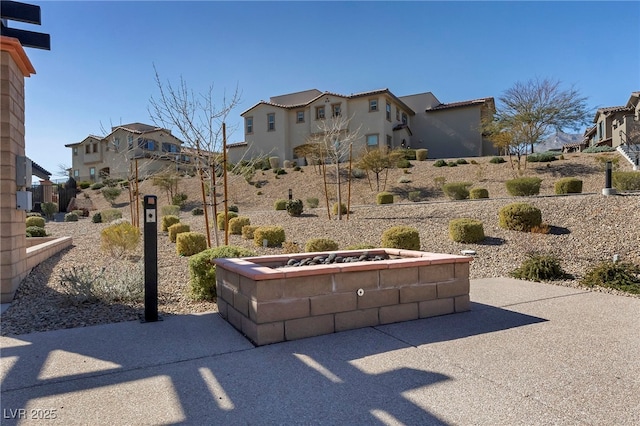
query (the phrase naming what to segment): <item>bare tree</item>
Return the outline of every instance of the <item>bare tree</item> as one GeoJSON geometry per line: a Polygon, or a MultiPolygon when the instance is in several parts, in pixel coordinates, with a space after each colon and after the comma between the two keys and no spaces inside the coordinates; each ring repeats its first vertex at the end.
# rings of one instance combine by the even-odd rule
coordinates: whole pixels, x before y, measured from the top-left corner
{"type": "MultiPolygon", "coordinates": [[[[231,111],[240,103],[240,95],[237,86],[230,97],[224,90],[218,107],[214,101],[214,89],[212,84],[206,92],[197,94],[190,89],[182,76],[178,85],[174,86],[169,82],[163,83],[157,70],[154,66],[156,84],[159,91],[158,97],[150,99],[149,113],[154,124],[167,129],[176,128],[186,146],[196,151],[196,169],[201,182],[202,196],[202,201],[205,208],[205,224],[209,245],[211,245],[209,237],[210,233],[208,217],[206,206],[205,181],[209,181],[211,190],[215,191],[214,181],[215,177],[216,161],[220,158],[217,154],[223,151],[223,125],[231,111]]],[[[221,166],[226,173],[226,159],[221,166]]],[[[226,193],[225,198],[225,215],[227,211],[226,193]]],[[[217,239],[217,226],[214,230],[217,239]]],[[[212,208],[215,212],[215,207],[212,202],[212,208]]]]}
{"type": "MultiPolygon", "coordinates": [[[[358,161],[357,166],[367,172],[367,178],[370,171],[376,176],[376,186],[378,193],[380,190],[380,175],[383,171],[387,173],[389,169],[395,167],[400,159],[404,157],[403,151],[397,150],[389,150],[386,146],[365,151],[358,161]]],[[[383,190],[386,188],[387,174],[385,174],[385,178],[383,184],[383,190]]]]}
{"type": "Polygon", "coordinates": [[[516,82],[513,87],[506,90],[498,100],[497,110],[493,121],[499,131],[509,131],[512,137],[511,148],[520,144],[529,145],[532,153],[535,145],[554,132],[569,128],[576,130],[588,123],[588,118],[591,113],[586,104],[587,99],[573,86],[567,89],[561,88],[561,82],[556,80],[535,78],[524,82],[516,82]]]}
{"type": "MultiPolygon", "coordinates": [[[[321,155],[321,162],[328,162],[334,164],[337,201],[338,207],[337,212],[338,220],[342,220],[341,193],[341,185],[342,181],[341,172],[341,163],[349,159],[349,154],[352,144],[360,138],[360,126],[356,129],[349,129],[352,117],[346,117],[341,114],[337,114],[318,121],[317,126],[317,131],[308,138],[307,142],[314,145],[319,148],[313,151],[321,155]]],[[[326,166],[323,170],[326,178],[326,166]]],[[[329,197],[325,190],[325,198],[329,197]]]]}

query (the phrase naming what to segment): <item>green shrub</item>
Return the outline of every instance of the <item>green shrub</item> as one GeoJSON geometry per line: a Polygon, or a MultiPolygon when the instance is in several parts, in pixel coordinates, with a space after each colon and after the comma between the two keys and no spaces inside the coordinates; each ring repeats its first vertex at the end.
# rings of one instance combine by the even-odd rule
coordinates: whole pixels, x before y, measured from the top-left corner
{"type": "Polygon", "coordinates": [[[612,174],[612,186],[618,190],[625,191],[640,190],[640,171],[613,171],[612,174]]]}
{"type": "Polygon", "coordinates": [[[402,150],[403,156],[405,159],[410,160],[416,160],[416,151],[415,149],[407,148],[402,150]]]}
{"type": "Polygon", "coordinates": [[[286,206],[287,200],[283,199],[279,199],[275,201],[274,206],[275,210],[286,210],[286,206]]]}
{"type": "Polygon", "coordinates": [[[307,198],[306,201],[309,208],[317,208],[319,204],[319,199],[315,197],[310,197],[312,198],[307,198]]]}
{"type": "Polygon", "coordinates": [[[116,209],[106,209],[101,212],[101,218],[103,223],[109,223],[115,220],[123,218],[122,217],[122,213],[120,210],[116,209]]]}
{"type": "Polygon", "coordinates": [[[103,188],[105,185],[104,183],[100,182],[96,182],[90,186],[90,189],[94,190],[98,190],[103,188]]]}
{"type": "Polygon", "coordinates": [[[490,159],[492,160],[488,161],[493,164],[499,164],[504,163],[507,161],[502,157],[497,156],[490,159]]]}
{"type": "Polygon", "coordinates": [[[26,218],[26,222],[25,222],[27,227],[34,226],[42,228],[46,227],[45,226],[45,222],[44,218],[35,216],[31,216],[26,218]]]}
{"type": "Polygon", "coordinates": [[[454,161],[449,161],[447,164],[448,167],[456,167],[459,165],[454,161]]]}
{"type": "Polygon", "coordinates": [[[77,214],[73,212],[65,214],[64,218],[64,222],[77,222],[79,218],[77,214]]]}
{"type": "Polygon", "coordinates": [[[239,209],[237,205],[231,205],[228,207],[228,211],[229,211],[237,213],[239,212],[239,209]]]}
{"type": "Polygon", "coordinates": [[[180,206],[178,205],[166,205],[161,207],[161,216],[179,216],[180,212],[180,206]]]}
{"type": "MultiPolygon", "coordinates": [[[[341,203],[340,206],[340,213],[343,214],[347,214],[348,212],[347,206],[343,203],[341,203]]],[[[338,203],[334,203],[332,207],[332,211],[334,215],[337,215],[338,213],[338,203]]]]}
{"type": "Polygon", "coordinates": [[[527,154],[526,161],[529,162],[547,162],[556,161],[558,153],[548,152],[544,152],[540,153],[532,153],[528,155],[527,154]]]}
{"type": "Polygon", "coordinates": [[[460,165],[464,165],[468,164],[468,161],[467,160],[463,158],[460,158],[456,160],[456,164],[460,165]]]}
{"type": "Polygon", "coordinates": [[[568,178],[563,178],[554,183],[555,194],[557,194],[582,193],[583,181],[576,178],[566,177],[568,178]]]}
{"type": "Polygon", "coordinates": [[[106,201],[113,205],[115,201],[121,194],[121,189],[116,187],[104,187],[101,192],[106,201]]]}
{"type": "Polygon", "coordinates": [[[163,232],[167,232],[169,227],[180,222],[180,220],[178,216],[172,215],[166,215],[168,216],[163,216],[161,219],[161,231],[163,232]]]}
{"type": "Polygon", "coordinates": [[[287,173],[284,169],[280,168],[274,168],[273,171],[276,176],[287,174],[287,173]]]}
{"type": "Polygon", "coordinates": [[[413,202],[417,202],[421,201],[421,191],[417,190],[418,191],[410,191],[408,194],[408,199],[413,202]]]}
{"type": "Polygon", "coordinates": [[[114,257],[120,257],[136,250],[140,241],[140,231],[130,223],[126,221],[112,224],[108,226],[101,231],[101,247],[103,251],[107,252],[114,257]]]}
{"type": "Polygon", "coordinates": [[[26,215],[27,219],[29,217],[43,217],[41,213],[37,212],[27,212],[26,215]]]}
{"type": "MultiPolygon", "coordinates": [[[[80,218],[85,216],[85,210],[81,209],[76,209],[71,212],[74,213],[80,218]]],[[[87,211],[88,213],[88,210],[87,211]]]]}
{"type": "Polygon", "coordinates": [[[210,248],[193,255],[189,260],[190,286],[190,294],[193,299],[198,300],[212,300],[217,296],[216,291],[216,266],[212,264],[212,260],[218,258],[232,258],[254,256],[257,254],[243,247],[229,246],[221,246],[214,248],[210,248]]]}
{"type": "Polygon", "coordinates": [[[92,222],[95,223],[102,223],[102,215],[99,211],[92,216],[92,222]]]}
{"type": "Polygon", "coordinates": [[[417,229],[407,226],[400,225],[389,228],[382,233],[382,247],[389,248],[394,248],[412,250],[420,250],[420,242],[419,233],[417,229]]]}
{"type": "Polygon", "coordinates": [[[172,198],[172,205],[179,206],[180,208],[184,206],[188,197],[186,193],[177,193],[179,194],[175,194],[172,198]]]}
{"type": "Polygon", "coordinates": [[[296,165],[296,166],[293,167],[293,171],[302,171],[301,167],[296,165]]]}
{"type": "Polygon", "coordinates": [[[419,161],[424,161],[427,159],[428,155],[428,150],[426,149],[416,149],[416,160],[419,161]]]}
{"type": "Polygon", "coordinates": [[[29,237],[44,237],[47,235],[45,230],[44,227],[32,225],[33,226],[27,226],[26,231],[26,236],[29,237]]]}
{"type": "Polygon", "coordinates": [[[51,219],[53,218],[54,214],[58,212],[58,206],[56,203],[50,202],[46,202],[41,204],[41,209],[46,218],[51,219]]]}
{"type": "Polygon", "coordinates": [[[387,204],[393,204],[394,200],[394,195],[391,193],[384,191],[379,193],[378,193],[376,197],[376,201],[378,205],[387,204]]]}
{"type": "Polygon", "coordinates": [[[509,194],[513,196],[530,196],[539,194],[540,189],[541,179],[536,177],[522,177],[520,178],[513,179],[505,182],[506,188],[509,194]]]}
{"type": "Polygon", "coordinates": [[[483,188],[473,188],[469,190],[469,198],[472,199],[484,199],[489,198],[489,194],[487,189],[483,188]]]}
{"type": "Polygon", "coordinates": [[[169,238],[170,241],[175,243],[177,239],[177,235],[181,233],[188,232],[190,232],[190,226],[187,224],[176,223],[174,224],[169,226],[167,230],[168,230],[168,234],[169,238]]]}
{"type": "Polygon", "coordinates": [[[412,165],[408,159],[404,158],[401,158],[397,160],[396,167],[399,168],[404,169],[412,167],[412,165]]]}
{"type": "Polygon", "coordinates": [[[640,294],[640,266],[626,262],[603,261],[598,264],[588,271],[580,282],[580,284],[589,287],[593,287],[597,286],[601,287],[612,288],[622,291],[635,294],[640,294]]]}
{"type": "Polygon", "coordinates": [[[90,187],[92,183],[88,181],[81,181],[76,185],[82,189],[86,189],[90,187]]]}
{"type": "Polygon", "coordinates": [[[365,243],[357,243],[346,247],[345,251],[346,250],[368,250],[376,248],[373,245],[365,243]]]}
{"type": "Polygon", "coordinates": [[[257,226],[246,225],[244,226],[243,226],[241,231],[243,239],[249,240],[253,240],[254,238],[254,233],[257,226]]]}
{"type": "Polygon", "coordinates": [[[439,176],[434,178],[434,184],[437,188],[442,189],[442,188],[446,182],[446,178],[443,176],[439,176]]]}
{"type": "Polygon", "coordinates": [[[474,165],[477,165],[478,163],[475,159],[471,159],[473,160],[470,160],[470,163],[474,165]]]}
{"type": "Polygon", "coordinates": [[[541,210],[527,203],[512,203],[501,208],[499,212],[499,226],[505,229],[528,232],[534,227],[540,226],[542,222],[541,210]]]}
{"type": "Polygon", "coordinates": [[[482,222],[478,220],[467,218],[450,219],[449,226],[449,234],[451,239],[456,242],[463,243],[477,243],[484,240],[485,236],[482,222]]]}
{"type": "Polygon", "coordinates": [[[442,190],[446,196],[453,200],[461,200],[469,198],[470,193],[469,188],[472,184],[469,182],[450,182],[452,183],[447,183],[442,186],[442,190]]]}
{"type": "Polygon", "coordinates": [[[334,241],[330,239],[320,238],[315,238],[307,241],[305,245],[305,252],[315,252],[330,251],[334,251],[338,250],[338,244],[334,241]]]}
{"type": "MultiPolygon", "coordinates": [[[[219,230],[225,230],[225,213],[224,211],[222,212],[218,212],[216,218],[217,226],[219,230]]],[[[238,217],[238,215],[236,212],[228,211],[227,214],[227,219],[228,221],[234,218],[238,217]]]]}
{"type": "Polygon", "coordinates": [[[276,247],[281,245],[285,240],[285,232],[283,228],[279,226],[258,226],[254,231],[254,244],[259,247],[263,247],[263,241],[267,239],[267,247],[276,247]]]}
{"type": "Polygon", "coordinates": [[[299,253],[302,252],[299,245],[295,242],[288,241],[284,241],[282,245],[282,253],[285,254],[299,253]]]}
{"type": "Polygon", "coordinates": [[[525,261],[518,268],[511,272],[511,276],[515,278],[539,282],[540,281],[546,281],[563,279],[567,277],[567,274],[563,271],[558,258],[553,255],[549,255],[530,253],[525,261]]]}
{"type": "Polygon", "coordinates": [[[447,166],[447,162],[446,161],[442,159],[437,159],[433,164],[434,167],[442,167],[447,166]]]}
{"type": "Polygon", "coordinates": [[[176,235],[176,251],[179,256],[191,256],[201,252],[207,249],[207,240],[204,234],[197,232],[183,232],[176,235]]]}
{"type": "Polygon", "coordinates": [[[198,207],[193,209],[192,210],[191,212],[193,216],[205,215],[204,214],[204,210],[201,208],[198,207]]]}
{"type": "Polygon", "coordinates": [[[357,168],[353,168],[351,173],[354,178],[358,179],[362,179],[366,177],[367,175],[366,171],[362,169],[357,168]]]}
{"type": "Polygon", "coordinates": [[[289,215],[293,217],[295,217],[300,216],[303,212],[303,204],[302,200],[298,199],[294,199],[292,200],[288,200],[286,204],[286,209],[289,215]]]}
{"type": "Polygon", "coordinates": [[[242,235],[242,228],[247,225],[250,225],[250,221],[249,217],[241,216],[240,216],[229,219],[229,232],[234,235],[242,235]]]}

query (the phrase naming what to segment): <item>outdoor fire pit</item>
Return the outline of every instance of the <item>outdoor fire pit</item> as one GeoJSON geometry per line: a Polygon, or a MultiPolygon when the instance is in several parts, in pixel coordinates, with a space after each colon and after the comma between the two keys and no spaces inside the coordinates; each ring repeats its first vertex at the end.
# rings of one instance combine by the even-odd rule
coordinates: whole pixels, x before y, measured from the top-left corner
{"type": "Polygon", "coordinates": [[[214,259],[216,270],[217,304],[221,316],[258,346],[347,330],[441,315],[469,310],[469,263],[472,257],[416,251],[381,248],[377,249],[236,258],[214,259]],[[316,259],[315,264],[299,266],[302,259],[316,259]],[[336,258],[351,260],[335,262],[336,258]]]}

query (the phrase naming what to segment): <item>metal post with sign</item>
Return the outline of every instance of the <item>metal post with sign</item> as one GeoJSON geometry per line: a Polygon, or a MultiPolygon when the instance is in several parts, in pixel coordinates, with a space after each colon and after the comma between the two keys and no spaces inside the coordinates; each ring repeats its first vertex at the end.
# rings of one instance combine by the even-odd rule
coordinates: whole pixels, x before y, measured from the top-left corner
{"type": "Polygon", "coordinates": [[[145,283],[144,300],[144,317],[141,322],[154,322],[159,320],[158,315],[157,265],[157,197],[154,195],[145,195],[143,199],[144,219],[144,279],[145,283]]]}

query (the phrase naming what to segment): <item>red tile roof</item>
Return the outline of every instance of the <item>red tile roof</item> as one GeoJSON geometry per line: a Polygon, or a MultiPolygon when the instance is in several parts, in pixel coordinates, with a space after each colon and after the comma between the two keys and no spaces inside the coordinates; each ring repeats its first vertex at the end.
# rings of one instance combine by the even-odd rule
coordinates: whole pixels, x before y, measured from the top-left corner
{"type": "Polygon", "coordinates": [[[448,104],[444,103],[426,110],[427,112],[432,111],[442,110],[444,109],[455,108],[471,106],[480,105],[484,104],[489,101],[492,102],[494,98],[490,97],[486,98],[481,98],[472,100],[449,103],[448,104]]]}

